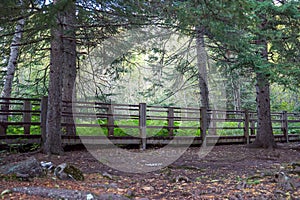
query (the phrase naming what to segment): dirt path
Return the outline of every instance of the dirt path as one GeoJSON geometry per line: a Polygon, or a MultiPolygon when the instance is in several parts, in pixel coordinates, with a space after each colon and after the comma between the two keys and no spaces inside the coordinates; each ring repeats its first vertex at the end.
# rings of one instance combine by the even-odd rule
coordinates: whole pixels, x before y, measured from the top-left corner
{"type": "MultiPolygon", "coordinates": [[[[0,192],[14,187],[29,186],[33,186],[88,191],[97,194],[110,193],[119,194],[134,199],[300,199],[300,181],[298,168],[292,164],[300,162],[300,143],[292,143],[290,144],[280,144],[278,149],[271,151],[260,149],[250,149],[242,145],[215,146],[209,154],[203,158],[199,158],[199,148],[190,148],[176,161],[170,165],[159,170],[147,173],[138,174],[124,173],[108,167],[97,160],[87,151],[71,151],[67,152],[62,156],[53,156],[49,158],[45,155],[40,153],[33,155],[40,161],[51,161],[56,165],[65,162],[71,163],[81,169],[85,175],[85,181],[81,182],[63,181],[55,179],[52,175],[42,178],[36,178],[28,182],[0,178],[0,192]]],[[[1,153],[0,165],[22,160],[32,155],[24,154],[13,154],[1,153]]],[[[18,193],[3,194],[3,199],[28,199],[29,195],[18,193]]],[[[47,199],[37,196],[30,196],[30,199],[47,199]]],[[[134,152],[139,152],[139,150],[127,150],[134,152]]],[[[120,160],[120,162],[126,162],[126,160],[120,160]]]]}

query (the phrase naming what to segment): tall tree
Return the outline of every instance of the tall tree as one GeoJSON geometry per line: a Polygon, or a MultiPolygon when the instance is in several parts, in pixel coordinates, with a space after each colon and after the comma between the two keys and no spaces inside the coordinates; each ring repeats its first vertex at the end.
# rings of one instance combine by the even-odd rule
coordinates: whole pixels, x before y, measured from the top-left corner
{"type": "Polygon", "coordinates": [[[63,14],[63,44],[64,48],[63,77],[63,84],[62,99],[64,102],[65,106],[63,106],[63,110],[66,114],[63,121],[67,124],[65,128],[65,133],[68,135],[76,135],[76,131],[74,122],[72,114],[72,110],[71,103],[74,99],[76,95],[74,90],[75,86],[76,74],[77,69],[76,68],[76,61],[77,57],[76,50],[76,37],[75,33],[76,21],[76,11],[75,0],[70,0],[67,4],[63,14]]]}
{"type": "Polygon", "coordinates": [[[206,28],[207,24],[206,19],[210,14],[207,2],[189,1],[172,1],[172,5],[166,8],[167,11],[166,24],[177,29],[179,31],[183,33],[194,37],[196,41],[196,51],[198,74],[198,81],[200,94],[199,101],[199,105],[204,107],[208,110],[210,107],[209,96],[207,66],[208,60],[206,48],[205,39],[207,32],[206,28]]]}
{"type": "Polygon", "coordinates": [[[64,63],[64,57],[63,32],[63,19],[62,10],[64,6],[61,4],[62,0],[54,0],[54,5],[56,9],[53,25],[51,29],[51,42],[50,65],[50,73],[48,101],[48,107],[46,127],[46,140],[44,146],[44,153],[51,154],[62,154],[63,150],[62,148],[61,129],[61,122],[62,100],[62,71],[63,73],[62,63],[64,63]]]}
{"type": "MultiPolygon", "coordinates": [[[[10,46],[10,54],[7,67],[6,77],[5,77],[3,89],[1,94],[1,98],[9,98],[11,97],[13,81],[18,61],[19,52],[22,35],[24,27],[25,21],[24,19],[20,19],[17,23],[15,30],[15,33],[13,37],[12,42],[10,46]]],[[[9,109],[9,100],[3,100],[4,105],[3,103],[1,106],[1,111],[6,113],[9,109]]],[[[8,119],[8,115],[6,114],[2,114],[4,115],[0,115],[0,121],[4,121],[5,123],[8,119]]],[[[0,125],[0,135],[6,133],[6,126],[0,125]]]]}
{"type": "MultiPolygon", "coordinates": [[[[257,131],[256,138],[253,145],[260,147],[267,148],[272,148],[276,147],[276,145],[273,133],[271,117],[270,94],[270,86],[269,81],[268,74],[263,71],[256,70],[256,88],[257,114],[258,118],[257,125],[257,131]]],[[[262,60],[261,65],[268,65],[268,45],[266,37],[262,35],[258,36],[257,44],[260,48],[260,53],[262,60]]],[[[261,22],[259,25],[258,30],[262,32],[267,28],[268,20],[265,13],[258,13],[258,17],[260,18],[261,22]]],[[[259,2],[264,2],[264,0],[259,0],[259,2]]]]}
{"type": "Polygon", "coordinates": [[[230,15],[225,15],[221,12],[219,16],[219,27],[226,31],[222,32],[216,28],[212,32],[215,38],[217,38],[224,50],[229,50],[235,54],[235,58],[231,63],[232,69],[239,68],[241,71],[241,75],[245,74],[250,76],[254,74],[256,81],[256,93],[258,124],[258,128],[255,142],[251,146],[257,147],[272,148],[276,147],[272,127],[270,109],[270,82],[277,82],[286,84],[295,82],[295,76],[291,75],[289,71],[293,71],[299,74],[299,70],[296,70],[299,63],[295,61],[299,55],[299,51],[295,48],[294,44],[299,44],[299,12],[298,8],[300,3],[296,1],[280,1],[281,3],[268,0],[260,0],[252,1],[251,0],[242,2],[238,1],[231,4],[244,9],[238,9],[230,15]]]}
{"type": "Polygon", "coordinates": [[[203,27],[197,27],[196,30],[196,47],[197,59],[198,73],[198,77],[200,92],[200,105],[208,110],[209,110],[210,106],[209,105],[209,94],[208,85],[207,62],[208,64],[207,52],[205,48],[205,39],[204,41],[205,33],[205,28],[203,27]]]}

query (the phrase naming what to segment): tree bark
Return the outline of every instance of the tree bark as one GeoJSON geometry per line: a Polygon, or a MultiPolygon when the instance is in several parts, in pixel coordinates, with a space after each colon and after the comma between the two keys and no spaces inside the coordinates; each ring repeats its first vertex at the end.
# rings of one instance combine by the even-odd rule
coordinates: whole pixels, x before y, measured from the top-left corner
{"type": "MultiPolygon", "coordinates": [[[[15,30],[15,33],[10,46],[10,54],[8,63],[7,68],[7,73],[4,82],[4,86],[1,94],[1,98],[11,98],[13,79],[14,79],[15,71],[17,66],[17,62],[19,54],[19,50],[20,46],[19,45],[21,42],[25,21],[24,19],[20,19],[17,23],[15,30]]],[[[5,135],[7,127],[8,126],[2,125],[0,125],[0,135],[5,135]]],[[[7,122],[8,120],[8,115],[6,114],[2,114],[4,115],[0,115],[0,121],[3,122],[7,122]]],[[[5,111],[4,112],[9,110],[9,104],[2,104],[1,107],[1,111],[5,111]]],[[[9,100],[3,100],[4,103],[9,103],[9,100]]]]}
{"type": "MultiPolygon", "coordinates": [[[[276,143],[274,137],[272,127],[271,115],[270,96],[270,90],[269,81],[267,73],[263,71],[263,68],[259,68],[255,67],[257,71],[256,74],[256,88],[257,114],[258,119],[257,124],[257,133],[256,138],[253,144],[256,147],[260,147],[272,149],[276,147],[276,143]]],[[[262,64],[268,64],[268,44],[266,38],[260,37],[257,44],[261,50],[260,52],[262,59],[262,64]]],[[[265,13],[260,13],[260,17],[262,21],[259,28],[262,32],[266,27],[268,22],[265,13]]],[[[263,2],[265,0],[258,0],[259,2],[263,2]]]]}
{"type": "Polygon", "coordinates": [[[65,104],[63,108],[63,112],[67,114],[64,118],[64,122],[68,125],[66,125],[65,130],[66,135],[76,135],[76,130],[72,113],[72,106],[71,102],[75,97],[75,93],[74,89],[76,77],[76,38],[75,34],[76,12],[75,1],[68,4],[64,13],[64,34],[63,38],[64,52],[63,78],[63,94],[62,98],[65,104]]]}
{"type": "Polygon", "coordinates": [[[272,129],[271,115],[270,110],[270,92],[268,79],[266,75],[261,73],[257,73],[256,76],[257,82],[256,86],[257,98],[257,114],[258,118],[257,127],[257,133],[254,145],[265,148],[275,148],[276,146],[272,129]]]}
{"type": "MultiPolygon", "coordinates": [[[[259,147],[268,148],[272,149],[276,147],[276,145],[273,133],[272,126],[271,116],[270,95],[270,89],[268,77],[266,73],[262,72],[257,72],[256,75],[256,87],[257,115],[258,119],[257,124],[257,133],[256,138],[253,144],[254,146],[259,147]]],[[[261,51],[261,55],[263,59],[266,62],[268,62],[268,58],[267,41],[263,39],[258,43],[264,47],[261,51]]]]}
{"type": "MultiPolygon", "coordinates": [[[[62,98],[62,71],[63,73],[62,65],[64,60],[63,38],[62,40],[63,33],[62,18],[62,14],[59,10],[56,17],[56,25],[51,28],[51,42],[50,65],[50,78],[49,82],[48,103],[48,107],[46,129],[46,139],[44,147],[44,153],[51,154],[62,154],[63,152],[61,136],[61,120],[62,98]]],[[[57,3],[58,0],[53,3],[57,3]]]]}
{"type": "Polygon", "coordinates": [[[204,34],[204,28],[200,27],[198,29],[197,27],[196,40],[197,57],[198,75],[199,80],[200,96],[200,103],[202,107],[206,107],[206,109],[209,109],[209,95],[207,79],[207,53],[205,49],[204,34]]]}
{"type": "Polygon", "coordinates": [[[232,80],[233,97],[234,109],[236,111],[242,110],[241,109],[241,96],[240,81],[239,79],[235,80],[232,80]]]}
{"type": "MultiPolygon", "coordinates": [[[[202,27],[197,27],[196,30],[196,49],[197,57],[198,75],[200,94],[200,107],[205,107],[207,111],[208,110],[210,109],[209,102],[209,94],[207,76],[207,62],[208,62],[206,49],[205,48],[205,43],[204,39],[205,33],[204,35],[205,29],[202,27]]],[[[211,116],[209,114],[207,117],[207,122],[206,127],[209,128],[211,116]]]]}

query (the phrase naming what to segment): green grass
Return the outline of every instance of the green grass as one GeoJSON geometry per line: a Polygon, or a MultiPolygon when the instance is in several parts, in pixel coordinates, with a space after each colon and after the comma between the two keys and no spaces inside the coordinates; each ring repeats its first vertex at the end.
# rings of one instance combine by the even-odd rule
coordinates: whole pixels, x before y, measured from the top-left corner
{"type": "MultiPolygon", "coordinates": [[[[24,133],[24,128],[20,126],[8,126],[7,130],[7,134],[10,135],[23,135],[24,133]]],[[[30,134],[33,135],[38,135],[42,132],[41,131],[39,126],[31,126],[30,129],[30,134]]]]}
{"type": "Polygon", "coordinates": [[[222,136],[240,136],[244,135],[244,129],[243,131],[244,123],[234,122],[219,122],[218,124],[217,122],[217,127],[220,128],[233,128],[231,129],[217,129],[217,135],[222,136]],[[239,129],[234,129],[234,128],[238,128],[239,129]]]}
{"type": "MultiPolygon", "coordinates": [[[[216,124],[219,129],[216,130],[217,135],[222,136],[242,136],[244,133],[243,126],[244,128],[244,123],[234,122],[219,122],[216,124]],[[220,129],[225,127],[238,128],[240,129],[220,129]]],[[[139,137],[140,135],[138,126],[140,122],[136,119],[130,119],[128,120],[115,120],[115,125],[120,126],[124,125],[137,127],[135,128],[124,128],[118,127],[114,128],[114,136],[130,136],[139,137]]],[[[84,136],[108,136],[108,131],[106,127],[80,127],[76,127],[77,135],[84,136]]],[[[200,136],[200,129],[174,129],[174,136],[200,136]]],[[[159,128],[147,128],[146,131],[147,133],[147,137],[156,136],[169,136],[168,130],[159,128]]],[[[24,133],[23,127],[19,126],[8,126],[7,131],[8,135],[23,135],[24,133]]],[[[195,128],[200,126],[199,122],[176,121],[174,124],[175,126],[184,127],[195,127],[195,128]]],[[[166,120],[147,120],[147,126],[167,126],[168,124],[166,120]]],[[[86,124],[96,124],[103,125],[107,124],[107,120],[98,120],[94,121],[78,121],[75,123],[86,124]]],[[[31,134],[40,134],[40,126],[31,126],[30,130],[31,134]]],[[[300,128],[289,128],[289,134],[300,134],[300,128]]],[[[277,129],[273,129],[274,134],[282,134],[281,128],[277,129]]],[[[300,127],[300,123],[290,123],[289,126],[300,127]]],[[[281,127],[281,123],[273,123],[273,127],[281,127]]],[[[34,116],[34,121],[38,121],[38,118],[34,116]]],[[[208,133],[209,136],[212,133],[211,130],[208,133]]]]}
{"type": "MultiPolygon", "coordinates": [[[[114,136],[132,136],[139,137],[140,135],[138,126],[139,124],[138,120],[116,120],[114,125],[125,125],[134,126],[137,128],[114,128],[114,136]]],[[[200,130],[196,128],[200,126],[198,122],[187,122],[175,122],[174,125],[180,127],[196,127],[194,129],[174,129],[174,136],[200,136],[200,130]]],[[[108,133],[107,128],[99,128],[77,127],[77,135],[89,135],[93,136],[98,135],[103,135],[107,136],[108,133]]],[[[169,136],[168,130],[159,128],[146,128],[147,137],[156,136],[169,136]]],[[[218,135],[243,135],[243,129],[237,130],[217,130],[218,135]]],[[[166,120],[147,120],[147,126],[167,126],[168,124],[166,120]]],[[[234,123],[228,122],[223,122],[219,127],[237,127],[239,123],[232,122],[234,123]]],[[[105,124],[107,121],[98,121],[99,124],[105,124]]]]}
{"type": "Polygon", "coordinates": [[[300,122],[296,122],[298,123],[290,123],[289,125],[290,129],[289,127],[288,132],[290,134],[300,134],[300,128],[290,128],[293,127],[300,127],[300,122]]]}

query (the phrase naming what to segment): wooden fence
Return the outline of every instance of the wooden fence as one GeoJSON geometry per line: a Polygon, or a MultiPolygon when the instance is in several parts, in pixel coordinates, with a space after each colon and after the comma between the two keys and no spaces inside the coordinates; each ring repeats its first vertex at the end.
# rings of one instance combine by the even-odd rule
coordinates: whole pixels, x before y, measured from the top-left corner
{"type": "MultiPolygon", "coordinates": [[[[257,117],[255,112],[247,111],[207,110],[204,108],[192,108],[151,106],[141,103],[139,105],[119,104],[110,104],[95,102],[79,102],[70,103],[64,102],[62,112],[62,127],[70,126],[70,118],[75,120],[77,131],[82,136],[63,135],[63,141],[68,144],[80,143],[80,138],[90,138],[91,143],[97,139],[103,137],[107,137],[116,142],[114,143],[129,144],[140,143],[145,149],[147,144],[167,144],[170,139],[177,138],[179,142],[191,136],[195,137],[194,144],[218,140],[218,142],[232,142],[249,143],[254,139],[257,127],[257,117]],[[96,129],[91,135],[84,132],[88,130],[96,129]],[[210,125],[208,127],[208,121],[210,121],[210,125]]],[[[9,109],[0,111],[1,120],[5,116],[8,120],[4,120],[0,121],[0,140],[6,142],[10,139],[14,140],[22,136],[35,142],[40,142],[41,135],[45,135],[46,131],[47,103],[47,96],[40,99],[28,99],[20,98],[0,99],[0,106],[8,105],[9,109]]],[[[281,112],[272,113],[273,132],[277,141],[291,141],[300,140],[300,113],[288,113],[285,111],[281,112]]]]}

